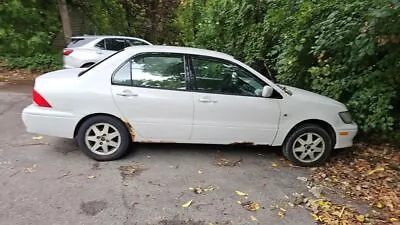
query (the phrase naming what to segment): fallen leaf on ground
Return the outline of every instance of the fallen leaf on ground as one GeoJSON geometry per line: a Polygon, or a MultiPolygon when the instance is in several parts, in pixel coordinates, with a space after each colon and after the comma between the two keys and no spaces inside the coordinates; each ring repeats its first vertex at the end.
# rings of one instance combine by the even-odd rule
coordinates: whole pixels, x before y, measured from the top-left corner
{"type": "Polygon", "coordinates": [[[190,188],[188,189],[194,192],[194,193],[199,194],[206,192],[212,191],[216,189],[214,187],[210,185],[211,186],[206,187],[208,188],[198,187],[194,188],[190,188]]]}
{"type": "Polygon", "coordinates": [[[133,165],[120,166],[119,168],[121,175],[125,180],[126,177],[130,177],[138,175],[146,169],[141,166],[137,164],[133,164],[133,165]]]}
{"type": "Polygon", "coordinates": [[[93,175],[91,175],[87,177],[89,178],[87,179],[93,179],[97,177],[93,175]]]}
{"type": "Polygon", "coordinates": [[[256,202],[250,201],[245,202],[241,203],[242,206],[249,211],[256,211],[260,209],[260,205],[256,202]]]}
{"type": "Polygon", "coordinates": [[[251,215],[250,218],[252,221],[257,221],[257,218],[251,215]]]}
{"type": "Polygon", "coordinates": [[[219,151],[214,155],[215,157],[215,163],[217,166],[232,167],[238,166],[242,161],[242,158],[241,158],[237,160],[230,160],[223,157],[223,153],[219,151]]]}
{"type": "Polygon", "coordinates": [[[235,193],[239,196],[248,196],[248,194],[240,191],[235,191],[235,193]]]}
{"type": "Polygon", "coordinates": [[[193,200],[191,200],[181,206],[184,208],[186,208],[190,207],[191,203],[192,205],[193,200]]]}
{"type": "Polygon", "coordinates": [[[200,170],[198,170],[198,174],[202,174],[203,172],[200,170]]]}
{"type": "Polygon", "coordinates": [[[274,161],[272,164],[272,167],[277,167],[278,166],[274,161]]]}
{"type": "Polygon", "coordinates": [[[385,170],[384,167],[379,167],[379,168],[372,170],[371,169],[368,173],[368,175],[371,175],[377,172],[384,171],[385,170]]]}
{"type": "Polygon", "coordinates": [[[37,165],[35,164],[30,167],[25,168],[24,171],[26,173],[31,173],[36,171],[37,165]]]}
{"type": "Polygon", "coordinates": [[[35,136],[31,138],[34,140],[39,140],[43,139],[43,136],[35,136]]]}

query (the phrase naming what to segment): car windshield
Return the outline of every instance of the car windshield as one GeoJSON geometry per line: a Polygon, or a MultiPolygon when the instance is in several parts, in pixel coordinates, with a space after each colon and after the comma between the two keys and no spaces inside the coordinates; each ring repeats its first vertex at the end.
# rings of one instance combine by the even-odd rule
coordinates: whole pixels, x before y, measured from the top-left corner
{"type": "Polygon", "coordinates": [[[83,37],[85,38],[81,37],[83,38],[71,38],[71,40],[66,47],[67,48],[75,48],[80,47],[96,39],[97,38],[91,37],[83,37]]]}
{"type": "Polygon", "coordinates": [[[123,51],[123,50],[116,52],[105,58],[100,61],[99,61],[88,68],[86,70],[82,71],[78,74],[78,76],[82,76],[84,74],[88,71],[100,64],[107,60],[108,59],[119,53],[123,51]]]}

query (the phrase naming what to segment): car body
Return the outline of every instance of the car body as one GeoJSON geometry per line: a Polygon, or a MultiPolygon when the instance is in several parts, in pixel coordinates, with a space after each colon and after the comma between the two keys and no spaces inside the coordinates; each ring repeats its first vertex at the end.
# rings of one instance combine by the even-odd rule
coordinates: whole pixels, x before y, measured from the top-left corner
{"type": "Polygon", "coordinates": [[[75,69],[54,71],[38,77],[35,82],[33,97],[34,102],[23,110],[22,117],[28,132],[68,138],[76,138],[82,149],[91,157],[97,160],[111,160],[122,156],[122,153],[105,154],[111,149],[115,150],[128,142],[160,142],[183,143],[228,144],[241,144],[283,146],[285,156],[298,165],[310,166],[323,162],[333,148],[343,148],[352,146],[357,127],[343,104],[327,97],[293,87],[277,85],[247,65],[226,54],[203,49],[163,46],[134,46],[119,52],[88,69],[75,69]],[[112,141],[116,129],[120,135],[118,141],[113,142],[114,147],[102,149],[98,146],[101,140],[112,141]],[[317,153],[323,149],[323,154],[311,161],[314,149],[317,153]],[[89,151],[95,142],[97,151],[89,151]],[[110,136],[105,130],[112,127],[110,136]],[[298,160],[304,157],[308,160],[298,160]]]}
{"type": "Polygon", "coordinates": [[[88,67],[118,51],[122,50],[126,47],[141,45],[151,45],[151,43],[145,40],[138,38],[133,37],[117,36],[98,36],[87,35],[81,36],[72,37],[65,49],[64,47],[63,54],[64,68],[75,68],[88,67]]]}

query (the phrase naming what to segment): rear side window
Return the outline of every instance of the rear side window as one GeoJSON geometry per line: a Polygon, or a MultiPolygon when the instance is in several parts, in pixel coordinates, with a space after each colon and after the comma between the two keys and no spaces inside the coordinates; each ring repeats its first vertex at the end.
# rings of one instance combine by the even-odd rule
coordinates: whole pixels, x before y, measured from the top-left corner
{"type": "Polygon", "coordinates": [[[134,46],[147,45],[148,45],[148,44],[142,41],[133,39],[126,39],[126,47],[134,46]]]}
{"type": "Polygon", "coordinates": [[[119,51],[125,48],[125,41],[126,40],[122,39],[108,38],[110,39],[105,39],[105,46],[107,50],[115,51],[119,51]]]}
{"type": "Polygon", "coordinates": [[[87,44],[92,41],[96,39],[94,38],[72,38],[68,45],[67,44],[67,48],[73,48],[80,47],[86,44],[87,44]]]}

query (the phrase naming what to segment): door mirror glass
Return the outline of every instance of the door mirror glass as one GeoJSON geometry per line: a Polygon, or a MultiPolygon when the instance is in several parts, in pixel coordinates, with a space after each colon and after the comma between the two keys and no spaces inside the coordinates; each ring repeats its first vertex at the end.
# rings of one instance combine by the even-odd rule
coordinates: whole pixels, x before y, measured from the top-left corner
{"type": "Polygon", "coordinates": [[[268,86],[264,86],[263,89],[262,93],[262,97],[263,97],[267,98],[272,96],[274,89],[272,87],[268,86]]]}

